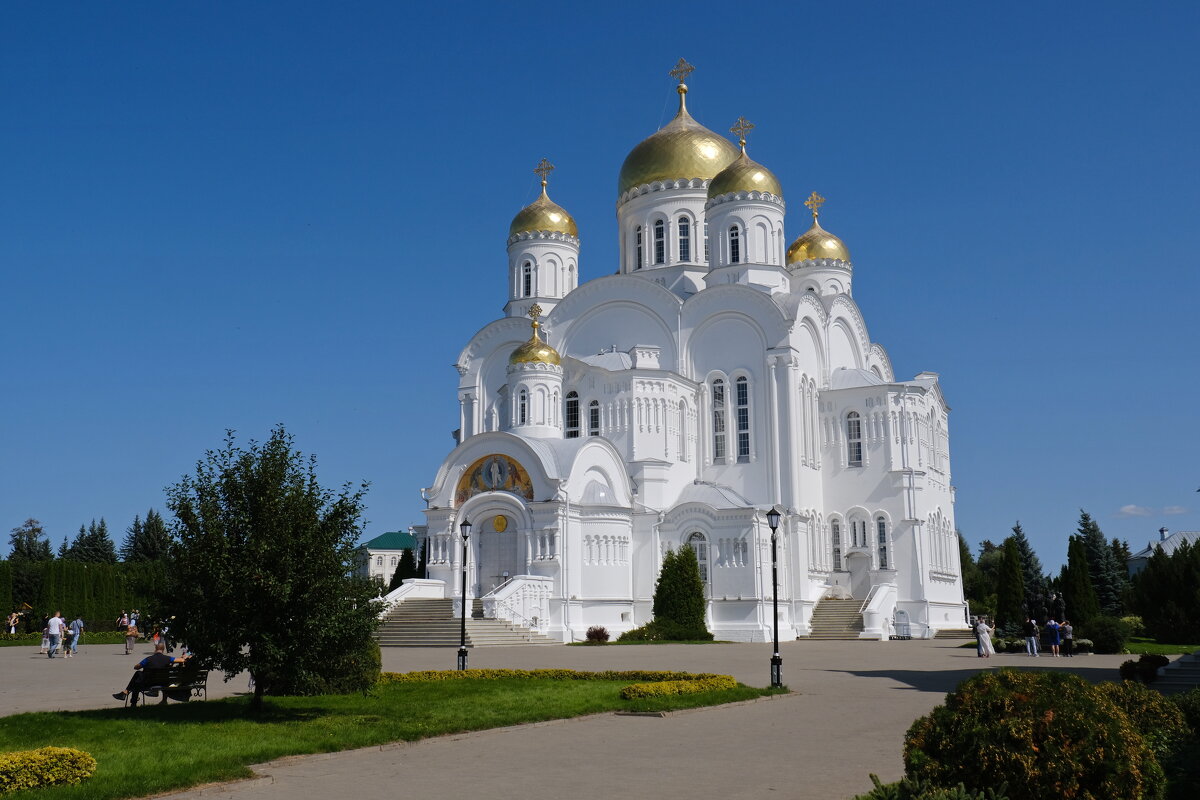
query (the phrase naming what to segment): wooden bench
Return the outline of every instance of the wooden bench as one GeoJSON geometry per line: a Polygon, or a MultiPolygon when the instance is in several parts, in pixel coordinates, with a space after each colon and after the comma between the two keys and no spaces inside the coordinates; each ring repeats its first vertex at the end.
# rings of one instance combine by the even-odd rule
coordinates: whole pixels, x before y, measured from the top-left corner
{"type": "MultiPolygon", "coordinates": [[[[145,668],[139,693],[146,697],[161,697],[160,704],[167,704],[168,698],[184,703],[194,697],[202,697],[207,700],[207,690],[206,686],[208,671],[185,664],[173,664],[165,668],[145,668]]],[[[131,692],[126,698],[127,705],[133,696],[131,692]]]]}

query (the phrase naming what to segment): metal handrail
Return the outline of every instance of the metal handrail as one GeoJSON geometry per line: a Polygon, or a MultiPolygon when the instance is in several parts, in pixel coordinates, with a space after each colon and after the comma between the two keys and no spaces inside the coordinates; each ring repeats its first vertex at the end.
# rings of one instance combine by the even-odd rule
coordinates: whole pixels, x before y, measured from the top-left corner
{"type": "Polygon", "coordinates": [[[521,626],[526,628],[533,632],[537,632],[537,623],[514,609],[507,600],[495,600],[497,608],[502,606],[506,612],[511,616],[506,619],[510,622],[517,622],[519,618],[521,626]]]}
{"type": "Polygon", "coordinates": [[[869,605],[875,594],[880,587],[880,583],[872,586],[858,613],[863,614],[869,605]]]}

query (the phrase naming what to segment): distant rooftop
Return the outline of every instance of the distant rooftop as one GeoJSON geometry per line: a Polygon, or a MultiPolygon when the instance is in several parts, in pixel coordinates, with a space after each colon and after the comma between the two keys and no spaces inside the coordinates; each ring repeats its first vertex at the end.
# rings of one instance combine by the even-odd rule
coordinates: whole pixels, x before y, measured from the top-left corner
{"type": "Polygon", "coordinates": [[[1186,542],[1193,546],[1200,542],[1200,531],[1178,531],[1168,535],[1165,539],[1153,540],[1145,547],[1132,555],[1130,559],[1148,558],[1153,554],[1156,548],[1161,546],[1166,555],[1171,555],[1182,543],[1186,542]]]}
{"type": "Polygon", "coordinates": [[[372,550],[393,550],[416,549],[416,539],[406,531],[392,531],[383,533],[359,546],[372,550]]]}

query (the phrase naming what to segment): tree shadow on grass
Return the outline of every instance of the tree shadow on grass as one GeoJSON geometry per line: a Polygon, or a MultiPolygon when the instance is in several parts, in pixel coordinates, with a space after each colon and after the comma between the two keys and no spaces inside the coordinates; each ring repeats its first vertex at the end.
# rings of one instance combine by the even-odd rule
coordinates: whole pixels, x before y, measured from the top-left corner
{"type": "Polygon", "coordinates": [[[187,724],[216,724],[234,721],[269,724],[302,722],[338,713],[323,707],[289,705],[285,708],[267,701],[260,712],[250,711],[248,698],[235,698],[162,704],[150,698],[151,702],[134,707],[122,707],[62,712],[30,712],[0,718],[0,727],[7,724],[20,725],[29,722],[36,722],[38,717],[71,718],[120,722],[137,722],[187,724]]]}
{"type": "Polygon", "coordinates": [[[984,671],[1006,668],[1024,671],[1051,672],[1069,672],[1093,683],[1118,679],[1117,671],[1106,665],[1066,664],[1060,659],[1051,664],[1041,663],[1037,660],[1029,659],[1030,663],[993,658],[985,665],[981,663],[978,668],[950,670],[914,670],[892,669],[868,670],[829,670],[859,677],[888,679],[903,685],[899,689],[945,694],[953,690],[962,682],[984,671]]]}

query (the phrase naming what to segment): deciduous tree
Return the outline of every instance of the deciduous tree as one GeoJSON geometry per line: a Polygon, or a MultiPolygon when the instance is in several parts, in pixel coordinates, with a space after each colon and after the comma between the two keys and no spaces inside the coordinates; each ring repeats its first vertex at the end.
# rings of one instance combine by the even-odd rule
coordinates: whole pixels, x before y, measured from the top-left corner
{"type": "Polygon", "coordinates": [[[201,662],[223,670],[229,678],[247,669],[255,681],[252,708],[260,709],[265,695],[367,688],[378,676],[378,651],[372,636],[382,605],[374,599],[378,588],[368,580],[354,576],[354,552],[359,536],[366,483],[356,488],[344,484],[338,493],[323,489],[317,480],[316,461],[294,450],[292,437],[279,425],[266,442],[239,446],[230,430],[221,449],[207,452],[194,471],[168,490],[168,506],[177,518],[162,608],[172,617],[171,636],[185,643],[201,662]],[[374,675],[368,668],[374,651],[374,675]]]}

